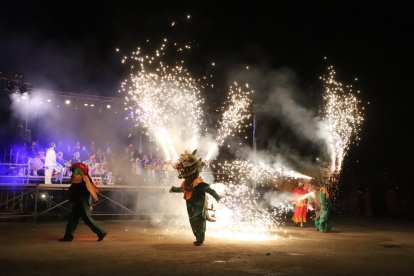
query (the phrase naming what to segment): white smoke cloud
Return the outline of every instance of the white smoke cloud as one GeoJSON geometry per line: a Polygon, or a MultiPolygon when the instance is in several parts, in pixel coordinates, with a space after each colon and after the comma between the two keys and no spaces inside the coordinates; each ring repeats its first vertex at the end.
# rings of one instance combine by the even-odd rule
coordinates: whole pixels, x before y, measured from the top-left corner
{"type": "Polygon", "coordinates": [[[232,75],[248,81],[255,91],[255,111],[258,116],[257,124],[256,128],[260,128],[261,116],[274,119],[281,123],[283,130],[287,128],[295,135],[298,142],[303,144],[311,143],[313,148],[319,151],[309,155],[309,152],[303,153],[303,149],[304,145],[299,145],[292,144],[289,140],[289,135],[278,135],[279,129],[272,130],[275,132],[273,137],[266,137],[267,148],[254,152],[248,149],[241,150],[237,149],[237,158],[254,162],[262,162],[269,165],[269,166],[291,168],[306,174],[318,175],[322,167],[326,166],[325,161],[329,159],[329,150],[326,145],[328,140],[332,139],[326,124],[317,117],[319,105],[323,95],[319,95],[316,100],[312,97],[315,91],[305,91],[298,86],[300,82],[294,72],[286,67],[276,71],[264,68],[260,69],[257,68],[248,70],[234,71],[232,75]]]}

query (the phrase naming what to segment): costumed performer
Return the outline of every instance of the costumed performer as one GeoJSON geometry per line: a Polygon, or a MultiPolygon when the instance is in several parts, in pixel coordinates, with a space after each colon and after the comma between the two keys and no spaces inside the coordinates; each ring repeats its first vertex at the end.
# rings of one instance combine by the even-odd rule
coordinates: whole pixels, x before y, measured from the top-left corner
{"type": "Polygon", "coordinates": [[[180,187],[172,186],[169,191],[171,193],[184,193],[184,198],[186,201],[187,210],[191,227],[196,240],[192,243],[196,246],[201,246],[205,240],[206,224],[206,220],[210,220],[208,215],[207,206],[207,201],[206,192],[213,196],[216,200],[218,202],[221,198],[214,189],[211,188],[209,184],[205,183],[199,175],[204,165],[204,163],[201,158],[197,159],[195,155],[197,150],[195,150],[191,153],[185,152],[181,154],[178,162],[173,167],[178,170],[179,178],[185,178],[180,187]]]}
{"type": "Polygon", "coordinates": [[[65,234],[63,238],[58,240],[64,242],[69,242],[73,240],[73,235],[78,225],[80,218],[82,218],[86,224],[98,237],[98,241],[102,241],[107,234],[107,232],[100,227],[92,218],[90,213],[91,211],[90,198],[92,197],[94,201],[98,200],[97,194],[99,190],[93,183],[88,173],[88,166],[82,163],[78,162],[69,167],[72,172],[71,181],[71,185],[69,189],[70,212],[67,223],[65,234]]]}

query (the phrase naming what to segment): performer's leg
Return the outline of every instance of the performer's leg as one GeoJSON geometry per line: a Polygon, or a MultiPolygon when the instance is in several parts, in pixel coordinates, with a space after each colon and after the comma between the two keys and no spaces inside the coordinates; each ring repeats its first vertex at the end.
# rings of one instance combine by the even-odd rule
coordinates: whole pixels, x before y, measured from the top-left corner
{"type": "Polygon", "coordinates": [[[84,221],[86,225],[88,225],[91,230],[95,233],[96,233],[99,239],[100,240],[101,240],[105,237],[107,233],[100,227],[99,226],[93,218],[91,217],[89,208],[90,208],[89,204],[88,204],[87,200],[82,200],[81,213],[82,218],[84,221]]]}
{"type": "Polygon", "coordinates": [[[59,173],[58,176],[58,183],[61,184],[63,183],[63,176],[64,176],[63,172],[61,173],[59,173]]]}
{"type": "Polygon", "coordinates": [[[320,224],[319,231],[324,232],[328,231],[327,230],[327,225],[329,213],[325,208],[322,208],[319,222],[320,224]]]}
{"type": "Polygon", "coordinates": [[[73,234],[75,231],[78,225],[81,214],[79,208],[78,203],[71,203],[70,212],[67,222],[67,224],[65,234],[63,239],[61,240],[67,241],[71,241],[73,238],[73,234]]]}
{"type": "Polygon", "coordinates": [[[45,169],[45,184],[52,184],[51,181],[53,170],[53,168],[51,171],[50,167],[49,167],[45,169]]]}
{"type": "MultiPolygon", "coordinates": [[[[315,219],[315,226],[317,231],[320,231],[320,218],[319,218],[315,219]]],[[[316,211],[315,212],[315,216],[318,217],[318,216],[320,212],[320,210],[316,211]]]]}
{"type": "Polygon", "coordinates": [[[328,208],[326,211],[325,220],[324,225],[325,223],[323,231],[326,232],[330,232],[332,229],[333,223],[332,225],[331,216],[331,210],[328,208]]]}
{"type": "Polygon", "coordinates": [[[306,223],[307,217],[306,217],[307,215],[307,210],[306,206],[304,206],[301,211],[302,215],[301,213],[301,227],[304,227],[302,226],[306,223]]]}
{"type": "Polygon", "coordinates": [[[199,245],[203,243],[205,238],[206,224],[206,219],[200,213],[200,215],[193,217],[190,218],[190,223],[194,234],[196,238],[196,242],[200,243],[199,244],[199,245]]]}

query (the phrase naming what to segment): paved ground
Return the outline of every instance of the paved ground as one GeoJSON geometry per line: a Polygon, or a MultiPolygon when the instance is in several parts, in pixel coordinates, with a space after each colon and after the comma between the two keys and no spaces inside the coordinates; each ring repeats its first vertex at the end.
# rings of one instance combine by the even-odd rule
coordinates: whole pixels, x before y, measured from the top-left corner
{"type": "Polygon", "coordinates": [[[227,275],[412,275],[414,268],[414,223],[392,219],[373,219],[336,217],[335,222],[335,233],[318,233],[310,226],[303,228],[296,228],[289,224],[284,228],[288,231],[277,240],[255,242],[237,241],[228,241],[209,237],[208,230],[206,244],[198,248],[192,245],[193,237],[189,235],[165,235],[160,229],[153,227],[146,221],[98,221],[109,233],[105,241],[97,242],[92,232],[81,222],[75,240],[70,243],[61,243],[56,240],[62,236],[65,225],[65,221],[30,223],[32,222],[0,222],[0,275],[227,275]]]}

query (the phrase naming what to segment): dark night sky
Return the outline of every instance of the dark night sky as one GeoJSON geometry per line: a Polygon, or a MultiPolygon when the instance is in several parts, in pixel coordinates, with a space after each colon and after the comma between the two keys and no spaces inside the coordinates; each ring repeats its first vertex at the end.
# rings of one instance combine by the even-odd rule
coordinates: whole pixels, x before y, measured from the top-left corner
{"type": "MultiPolygon", "coordinates": [[[[399,174],[414,165],[412,161],[413,148],[408,134],[411,124],[410,108],[411,78],[414,46],[411,38],[414,18],[412,9],[393,1],[183,1],[171,1],[168,5],[160,2],[132,4],[127,1],[100,1],[93,5],[88,1],[60,1],[53,3],[42,1],[16,1],[2,1],[0,12],[0,71],[7,75],[17,72],[25,73],[25,79],[38,87],[111,96],[117,89],[125,73],[120,64],[120,58],[114,51],[115,46],[129,51],[148,38],[157,40],[165,35],[171,34],[195,41],[199,44],[197,60],[191,62],[202,67],[212,60],[221,60],[225,63],[237,62],[265,66],[271,69],[287,67],[296,73],[304,90],[319,86],[318,77],[325,72],[326,64],[321,57],[327,56],[329,64],[335,65],[340,78],[345,81],[358,77],[357,87],[362,91],[362,99],[369,103],[366,113],[366,123],[363,127],[362,140],[359,147],[350,152],[350,162],[360,162],[353,170],[363,170],[378,173],[388,169],[394,174],[399,174]],[[173,20],[183,22],[186,14],[192,14],[191,24],[182,24],[171,33],[169,23],[173,20]]],[[[7,118],[7,105],[2,95],[1,118],[7,118]]]]}

